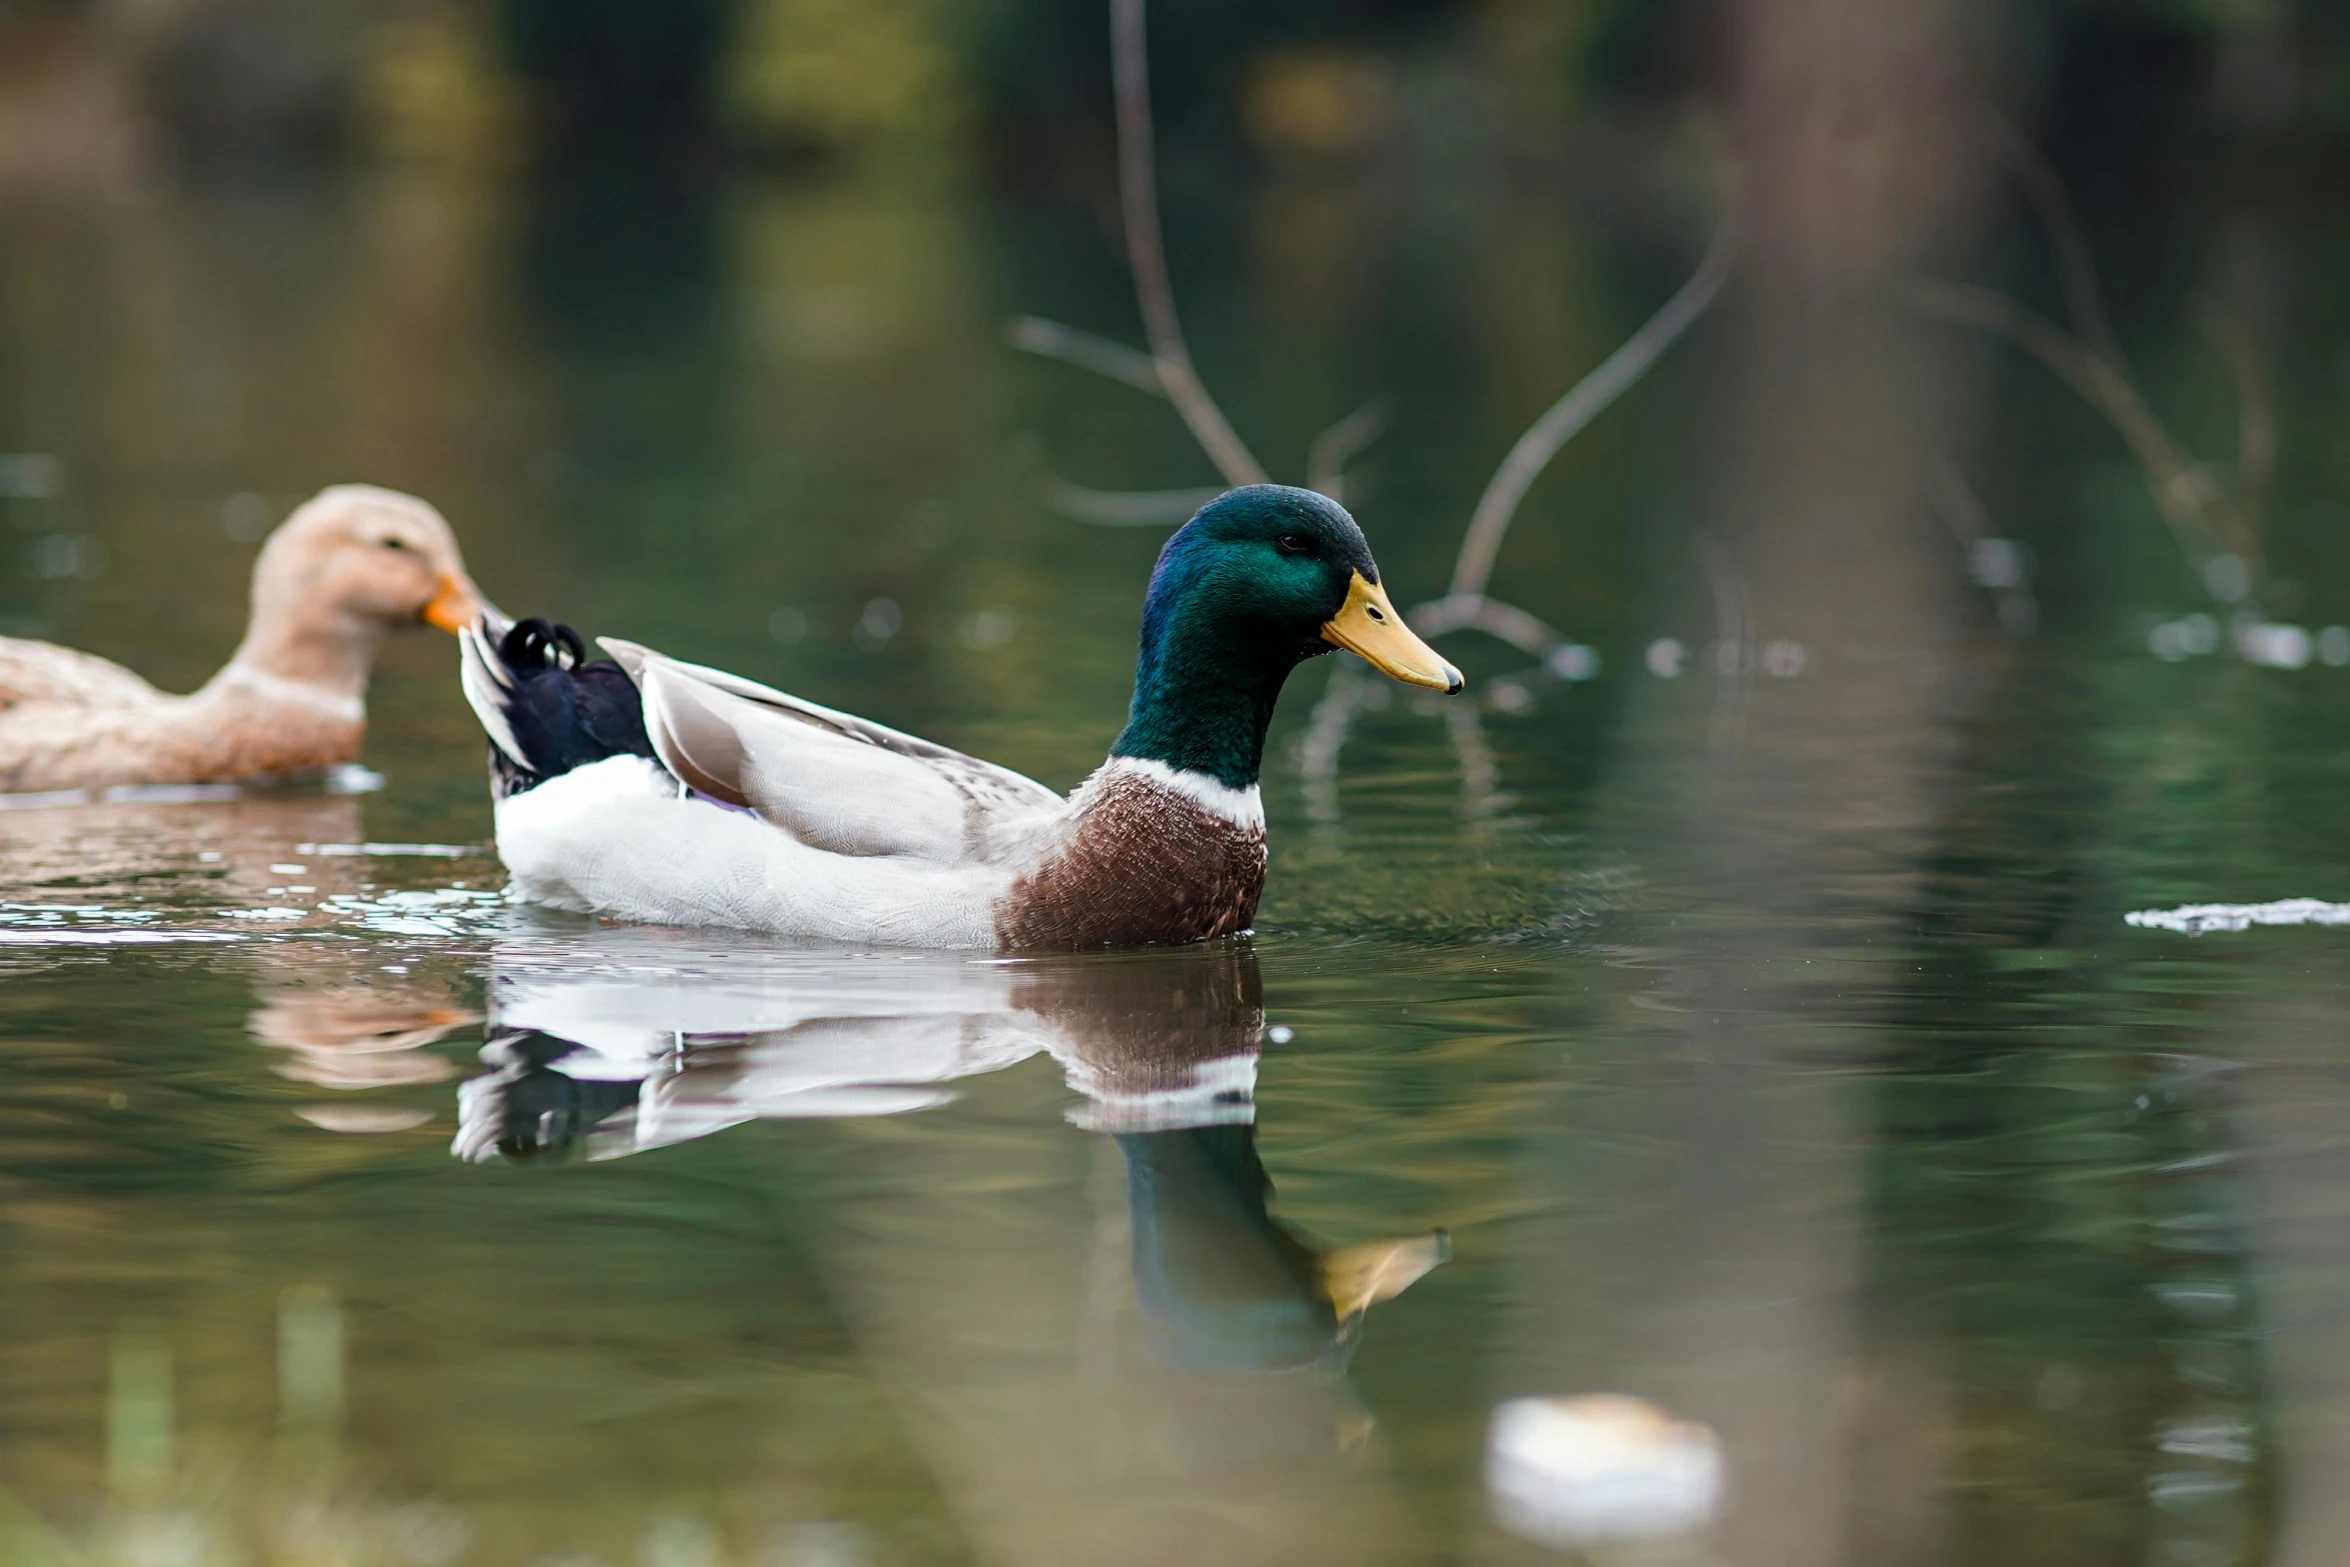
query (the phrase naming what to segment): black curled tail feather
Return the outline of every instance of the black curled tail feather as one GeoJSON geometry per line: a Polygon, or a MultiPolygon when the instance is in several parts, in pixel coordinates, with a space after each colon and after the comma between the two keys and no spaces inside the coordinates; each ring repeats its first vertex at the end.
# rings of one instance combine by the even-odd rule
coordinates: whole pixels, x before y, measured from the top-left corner
{"type": "Polygon", "coordinates": [[[515,672],[534,671],[548,668],[570,670],[586,663],[584,644],[573,628],[538,617],[529,617],[512,624],[497,643],[499,655],[507,670],[515,672]]]}
{"type": "Polygon", "coordinates": [[[466,695],[490,738],[493,794],[502,799],[581,766],[617,755],[655,756],[644,725],[640,694],[624,669],[609,660],[587,662],[583,641],[570,627],[533,617],[516,622],[493,640],[481,627],[471,628],[461,635],[462,681],[466,695]]]}

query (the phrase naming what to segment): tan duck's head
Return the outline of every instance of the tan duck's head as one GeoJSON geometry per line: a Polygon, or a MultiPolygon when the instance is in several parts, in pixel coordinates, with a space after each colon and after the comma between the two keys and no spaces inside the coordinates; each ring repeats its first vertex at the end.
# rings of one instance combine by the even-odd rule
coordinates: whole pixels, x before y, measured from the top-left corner
{"type": "Polygon", "coordinates": [[[239,666],[271,677],[353,694],[363,689],[375,649],[386,631],[421,622],[454,633],[482,614],[484,604],[468,575],[452,530],[434,507],[417,497],[367,484],[331,485],[297,509],[268,537],[253,571],[251,624],[237,659],[239,666]]]}

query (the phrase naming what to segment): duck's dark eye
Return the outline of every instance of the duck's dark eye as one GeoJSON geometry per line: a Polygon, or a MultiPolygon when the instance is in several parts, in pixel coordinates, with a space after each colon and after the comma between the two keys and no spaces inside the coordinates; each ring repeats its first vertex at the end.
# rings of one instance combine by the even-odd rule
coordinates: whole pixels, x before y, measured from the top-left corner
{"type": "Polygon", "coordinates": [[[396,537],[385,537],[378,540],[380,547],[396,551],[406,551],[409,547],[404,541],[396,537]]]}
{"type": "Polygon", "coordinates": [[[1275,541],[1276,547],[1281,553],[1289,555],[1302,555],[1309,552],[1309,543],[1303,535],[1295,533],[1285,533],[1278,536],[1275,541]]]}

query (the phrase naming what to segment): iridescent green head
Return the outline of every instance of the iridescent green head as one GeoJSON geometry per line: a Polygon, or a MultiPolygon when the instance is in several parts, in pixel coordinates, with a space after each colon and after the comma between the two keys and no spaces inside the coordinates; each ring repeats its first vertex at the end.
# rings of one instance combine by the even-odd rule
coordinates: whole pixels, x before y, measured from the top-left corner
{"type": "Polygon", "coordinates": [[[1204,508],[1170,538],[1159,557],[1145,602],[1133,700],[1127,726],[1112,749],[1114,755],[1154,759],[1243,788],[1255,783],[1274,703],[1290,670],[1306,659],[1343,646],[1398,680],[1452,692],[1462,689],[1461,674],[1407,628],[1380,584],[1379,570],[1358,525],[1340,505],[1314,492],[1275,484],[1234,489],[1204,508]]]}

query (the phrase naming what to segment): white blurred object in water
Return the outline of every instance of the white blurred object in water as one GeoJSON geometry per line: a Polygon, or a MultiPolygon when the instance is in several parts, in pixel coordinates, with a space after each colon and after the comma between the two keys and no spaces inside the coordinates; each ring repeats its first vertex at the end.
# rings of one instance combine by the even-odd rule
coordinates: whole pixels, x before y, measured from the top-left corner
{"type": "Polygon", "coordinates": [[[2249,591],[2250,584],[2249,573],[2243,561],[2233,554],[2222,553],[2214,556],[2201,569],[2204,585],[2213,598],[2224,604],[2234,604],[2244,599],[2249,591]]]}
{"type": "Polygon", "coordinates": [[[1978,585],[1990,589],[2010,589],[2022,586],[2030,577],[2030,556],[2027,547],[2017,540],[1986,536],[1972,540],[1967,546],[1967,566],[1970,579],[1978,585]]]}
{"type": "Polygon", "coordinates": [[[1486,681],[1484,692],[1486,704],[1496,712],[1516,715],[1530,711],[1534,705],[1533,696],[1519,680],[1504,676],[1486,681]]]}
{"type": "Polygon", "coordinates": [[[1485,1476],[1495,1522],[1517,1536],[1564,1551],[1608,1541],[1664,1538],[1692,1534],[1712,1521],[1723,1491],[1723,1463],[1715,1433],[1701,1424],[1676,1419],[1650,1403],[1627,1395],[1587,1395],[1563,1398],[1520,1397],[1498,1406],[1489,1425],[1485,1476]]]}
{"type": "Polygon", "coordinates": [[[1599,671],[1599,656],[1595,649],[1581,643],[1564,643],[1552,649],[1545,657],[1544,664],[1551,674],[1564,681],[1579,682],[1595,678],[1599,671]]]}
{"type": "Polygon", "coordinates": [[[1646,650],[1645,663],[1650,672],[1659,678],[1676,678],[1681,672],[1686,649],[1679,640],[1668,637],[1654,640],[1646,650]]]}
{"type": "Polygon", "coordinates": [[[358,763],[342,763],[328,768],[323,776],[322,785],[324,792],[330,795],[350,795],[377,792],[385,788],[386,780],[384,775],[358,763]]]}
{"type": "Polygon", "coordinates": [[[966,646],[976,650],[988,650],[1005,646],[1018,635],[1019,623],[1016,611],[1009,606],[995,605],[975,612],[963,624],[963,639],[966,646]]]}
{"type": "Polygon", "coordinates": [[[2156,657],[2171,662],[2194,656],[2204,656],[2216,650],[2219,640],[2219,624],[2210,614],[2196,612],[2176,620],[2158,624],[2149,631],[2148,646],[2156,657]]]}
{"type": "Polygon", "coordinates": [[[2295,625],[2244,619],[2237,623],[2234,630],[2238,651],[2247,662],[2282,669],[2299,669],[2307,666],[2313,654],[2313,639],[2306,629],[2295,625]]]}
{"type": "Polygon", "coordinates": [[[2174,909],[2134,911],[2125,914],[2125,923],[2135,927],[2165,929],[2193,936],[2215,931],[2240,931],[2254,925],[2350,925],[2350,904],[2332,903],[2307,898],[2295,898],[2260,904],[2207,904],[2182,906],[2174,909]]]}

